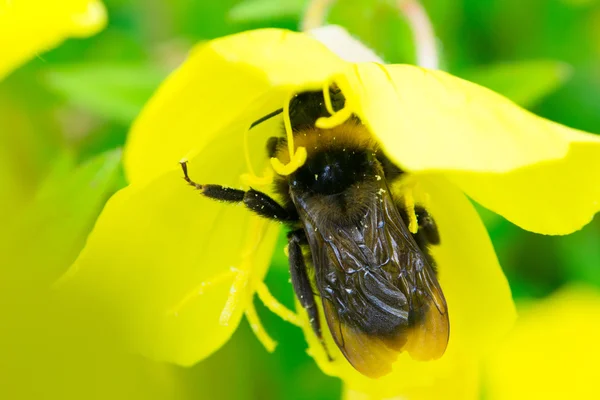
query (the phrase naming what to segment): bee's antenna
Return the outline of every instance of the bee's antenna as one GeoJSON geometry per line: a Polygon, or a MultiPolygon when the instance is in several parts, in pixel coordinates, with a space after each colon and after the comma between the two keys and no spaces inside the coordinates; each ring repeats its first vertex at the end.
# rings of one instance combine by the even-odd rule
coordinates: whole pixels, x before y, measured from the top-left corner
{"type": "Polygon", "coordinates": [[[280,108],[262,117],[251,124],[249,129],[251,129],[254,127],[267,120],[282,113],[283,112],[283,108],[280,108]]]}

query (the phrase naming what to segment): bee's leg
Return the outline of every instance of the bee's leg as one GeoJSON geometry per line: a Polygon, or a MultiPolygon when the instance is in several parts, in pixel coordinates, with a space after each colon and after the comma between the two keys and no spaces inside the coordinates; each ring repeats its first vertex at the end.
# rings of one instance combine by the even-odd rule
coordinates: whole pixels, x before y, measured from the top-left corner
{"type": "Polygon", "coordinates": [[[416,206],[415,211],[417,218],[419,228],[419,232],[421,232],[424,234],[425,238],[429,244],[436,245],[440,243],[440,238],[438,229],[435,221],[428,212],[424,208],[420,206],[416,206]]]}
{"type": "Polygon", "coordinates": [[[270,137],[267,141],[266,150],[267,148],[267,154],[269,158],[275,157],[277,149],[280,143],[285,141],[285,139],[280,137],[270,137]]]}
{"type": "MultiPolygon", "coordinates": [[[[440,242],[440,236],[435,221],[427,211],[422,206],[415,206],[414,210],[417,219],[418,227],[417,232],[412,234],[413,238],[435,272],[437,272],[437,265],[429,249],[430,245],[438,245],[440,242]]],[[[405,224],[408,226],[409,222],[409,218],[405,207],[403,203],[397,202],[396,206],[405,224]]]]}
{"type": "Polygon", "coordinates": [[[200,191],[205,196],[217,200],[234,203],[242,203],[250,210],[263,217],[274,220],[287,222],[297,220],[296,216],[288,211],[273,199],[266,194],[252,189],[247,191],[210,184],[199,184],[191,180],[188,175],[187,166],[187,162],[181,162],[181,166],[184,173],[184,178],[186,182],[200,191]]]}
{"type": "Polygon", "coordinates": [[[392,182],[399,178],[404,172],[385,155],[381,149],[376,154],[377,158],[381,164],[384,172],[385,177],[388,182],[392,182]]]}
{"type": "MultiPolygon", "coordinates": [[[[416,205],[414,208],[415,215],[417,219],[418,229],[416,234],[413,234],[418,244],[437,245],[440,243],[440,237],[436,222],[423,206],[416,205]]],[[[396,202],[396,206],[405,224],[408,226],[410,221],[405,206],[402,202],[396,202]]]]}
{"type": "Polygon", "coordinates": [[[313,291],[308,275],[304,258],[300,244],[306,243],[306,238],[303,230],[299,229],[288,233],[288,250],[290,269],[291,280],[293,288],[300,303],[307,313],[311,327],[315,334],[322,344],[329,359],[332,360],[323,339],[318,310],[313,291]]]}

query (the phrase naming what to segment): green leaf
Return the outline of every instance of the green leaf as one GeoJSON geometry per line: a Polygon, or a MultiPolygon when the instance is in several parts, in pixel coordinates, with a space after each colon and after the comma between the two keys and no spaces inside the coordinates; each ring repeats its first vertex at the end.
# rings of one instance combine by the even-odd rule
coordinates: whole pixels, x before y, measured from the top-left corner
{"type": "Polygon", "coordinates": [[[570,6],[575,7],[587,7],[597,3],[598,0],[560,0],[564,3],[570,6]]]}
{"type": "Polygon", "coordinates": [[[10,220],[0,228],[0,264],[5,265],[12,278],[31,283],[48,284],[61,275],[76,257],[103,204],[116,188],[120,173],[121,151],[117,150],[102,154],[79,166],[74,165],[73,155],[65,155],[57,160],[53,168],[37,192],[35,198],[10,220]]]}
{"type": "Polygon", "coordinates": [[[128,124],[137,116],[143,106],[167,74],[152,66],[140,64],[89,63],[91,64],[76,64],[53,69],[45,75],[47,85],[53,90],[66,98],[68,102],[106,119],[128,124]]]}
{"type": "Polygon", "coordinates": [[[600,226],[598,216],[594,221],[586,226],[581,230],[565,237],[561,237],[558,243],[558,251],[562,264],[564,264],[571,280],[590,283],[594,284],[600,287],[600,226]]]}
{"type": "Polygon", "coordinates": [[[228,16],[229,20],[236,22],[254,22],[275,19],[280,19],[293,17],[297,18],[303,14],[306,2],[305,0],[284,0],[280,1],[266,0],[246,0],[239,3],[230,9],[228,16]]]}
{"type": "Polygon", "coordinates": [[[528,61],[498,64],[482,67],[459,74],[463,78],[481,85],[502,94],[523,107],[531,107],[564,84],[569,78],[571,74],[570,66],[562,62],[537,60],[538,61],[528,61]]]}

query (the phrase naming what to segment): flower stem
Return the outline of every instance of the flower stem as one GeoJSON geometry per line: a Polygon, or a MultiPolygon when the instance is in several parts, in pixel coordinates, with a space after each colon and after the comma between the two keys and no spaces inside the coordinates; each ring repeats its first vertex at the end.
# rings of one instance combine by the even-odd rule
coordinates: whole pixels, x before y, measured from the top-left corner
{"type": "MultiPolygon", "coordinates": [[[[436,39],[434,30],[426,11],[422,5],[418,0],[395,0],[396,6],[403,17],[405,17],[413,34],[416,50],[416,64],[423,67],[431,69],[439,69],[439,58],[436,43],[436,39]]],[[[332,5],[334,4],[336,0],[310,0],[300,23],[301,30],[305,32],[323,26],[326,22],[326,18],[332,5]]]]}
{"type": "Polygon", "coordinates": [[[396,4],[400,12],[406,19],[412,31],[416,49],[416,62],[419,66],[431,69],[439,69],[439,59],[437,50],[435,34],[430,20],[425,9],[418,0],[396,0],[396,4]]]}
{"type": "Polygon", "coordinates": [[[324,25],[326,21],[325,20],[330,8],[336,0],[310,0],[306,8],[302,19],[300,23],[300,27],[301,31],[306,32],[310,30],[318,28],[324,25]]]}

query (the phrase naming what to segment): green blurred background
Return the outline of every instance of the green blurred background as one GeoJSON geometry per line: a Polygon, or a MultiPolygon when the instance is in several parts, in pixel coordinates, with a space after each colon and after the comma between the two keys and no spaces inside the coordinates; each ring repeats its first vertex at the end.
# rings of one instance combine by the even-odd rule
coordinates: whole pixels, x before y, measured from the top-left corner
{"type": "MultiPolygon", "coordinates": [[[[306,5],[306,0],[225,0],[218,2],[198,0],[105,0],[109,15],[109,26],[97,36],[82,40],[70,40],[50,52],[42,54],[0,83],[0,175],[3,187],[0,202],[0,220],[8,221],[16,215],[24,216],[12,227],[10,240],[3,241],[7,249],[16,242],[27,240],[28,252],[10,260],[23,280],[42,284],[51,282],[65,271],[76,256],[105,200],[125,183],[118,159],[130,125],[147,99],[195,42],[258,27],[282,27],[296,30],[306,5]],[[41,224],[46,228],[32,235],[30,229],[41,224]]],[[[542,116],[576,128],[600,133],[600,0],[428,0],[423,2],[432,20],[438,38],[443,68],[454,74],[492,88],[542,116]]],[[[340,399],[341,382],[324,375],[305,352],[306,345],[301,330],[277,318],[257,302],[260,317],[279,345],[274,354],[267,354],[244,321],[230,342],[207,360],[190,369],[174,368],[177,381],[184,386],[178,396],[188,398],[285,399],[340,399]]],[[[583,282],[600,287],[600,222],[598,218],[581,231],[566,237],[548,237],[525,232],[492,213],[480,208],[516,300],[544,298],[567,283],[583,282]]],[[[332,9],[327,21],[342,25],[377,51],[387,62],[414,63],[414,47],[408,25],[395,9],[395,2],[380,0],[341,0],[332,9]]],[[[278,251],[266,282],[278,299],[293,309],[293,299],[285,257],[278,251]]]]}

